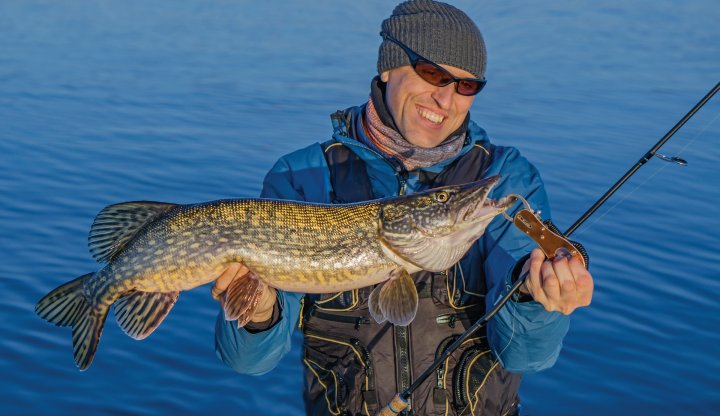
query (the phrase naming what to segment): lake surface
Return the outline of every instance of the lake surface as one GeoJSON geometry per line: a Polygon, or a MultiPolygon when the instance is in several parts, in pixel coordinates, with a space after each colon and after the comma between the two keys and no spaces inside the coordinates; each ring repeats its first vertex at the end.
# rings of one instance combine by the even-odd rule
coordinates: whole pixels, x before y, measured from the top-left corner
{"type": "MultiPolygon", "coordinates": [[[[359,2],[199,1],[1,0],[0,5],[0,327],[0,414],[302,414],[300,339],[275,371],[257,378],[235,374],[215,357],[213,335],[217,307],[206,286],[184,293],[160,329],[141,343],[128,338],[110,318],[92,368],[82,373],[73,365],[70,330],[46,324],[32,312],[36,301],[55,286],[98,267],[87,251],[87,233],[95,214],[106,205],[132,199],[184,203],[258,195],[264,175],[278,157],[301,146],[330,138],[329,113],[366,101],[375,66],[381,20],[390,14],[394,3],[377,0],[359,2]]],[[[543,1],[457,1],[479,25],[489,45],[488,86],[476,99],[471,115],[498,143],[516,146],[540,169],[547,184],[556,223],[566,229],[720,80],[720,4],[717,0],[543,1]]],[[[688,159],[684,168],[653,159],[574,236],[589,250],[597,288],[592,306],[575,312],[563,353],[554,369],[525,377],[521,389],[525,415],[713,415],[720,406],[720,258],[719,215],[720,97],[713,99],[660,152],[688,159]]]]}

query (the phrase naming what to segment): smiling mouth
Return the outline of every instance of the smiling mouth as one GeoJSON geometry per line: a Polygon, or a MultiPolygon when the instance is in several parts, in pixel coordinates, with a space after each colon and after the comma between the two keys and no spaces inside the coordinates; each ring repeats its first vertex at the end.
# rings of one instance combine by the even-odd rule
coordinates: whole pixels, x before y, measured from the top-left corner
{"type": "Polygon", "coordinates": [[[445,117],[445,116],[436,113],[426,109],[422,108],[418,108],[419,115],[423,118],[429,121],[434,124],[440,124],[444,121],[445,117]]]}

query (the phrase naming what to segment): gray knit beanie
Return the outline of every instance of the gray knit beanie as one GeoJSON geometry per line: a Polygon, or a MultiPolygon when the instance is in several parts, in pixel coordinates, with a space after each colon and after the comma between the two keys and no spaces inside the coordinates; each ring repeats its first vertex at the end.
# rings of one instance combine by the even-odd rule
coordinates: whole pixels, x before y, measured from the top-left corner
{"type": "MultiPolygon", "coordinates": [[[[483,79],[486,66],[486,50],[483,38],[477,26],[464,12],[448,4],[429,0],[410,0],[396,6],[391,16],[382,22],[382,31],[387,33],[424,57],[436,63],[450,65],[467,71],[483,79]]],[[[405,52],[393,42],[386,40],[380,46],[377,66],[379,75],[390,69],[411,64],[405,52]]]]}

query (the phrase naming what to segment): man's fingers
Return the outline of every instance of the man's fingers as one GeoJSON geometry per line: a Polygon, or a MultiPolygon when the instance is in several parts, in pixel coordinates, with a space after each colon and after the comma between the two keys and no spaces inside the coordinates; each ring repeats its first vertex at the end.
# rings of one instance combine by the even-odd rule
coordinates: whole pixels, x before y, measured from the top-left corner
{"type": "Polygon", "coordinates": [[[273,309],[277,299],[276,289],[268,286],[265,286],[263,293],[253,315],[250,320],[254,322],[263,322],[271,318],[272,316],[273,309]]]}
{"type": "Polygon", "coordinates": [[[574,299],[576,294],[576,284],[574,276],[567,258],[558,256],[553,259],[552,263],[552,267],[560,285],[560,293],[561,297],[564,301],[568,301],[574,299]]]}
{"type": "Polygon", "coordinates": [[[588,306],[591,302],[594,289],[594,283],[590,272],[586,269],[581,261],[576,259],[572,259],[569,265],[575,280],[576,288],[576,300],[579,306],[588,306]]]}
{"type": "Polygon", "coordinates": [[[540,273],[542,288],[548,299],[552,304],[544,306],[552,306],[557,303],[560,298],[561,294],[560,282],[557,277],[554,270],[552,261],[545,261],[541,266],[540,273]]]}
{"type": "Polygon", "coordinates": [[[222,296],[232,281],[238,277],[243,276],[249,272],[249,269],[241,263],[234,262],[236,263],[230,263],[223,273],[217,278],[214,285],[211,290],[211,294],[213,298],[219,301],[222,296]]]}
{"type": "Polygon", "coordinates": [[[545,259],[544,253],[539,249],[534,249],[531,254],[530,261],[530,273],[526,280],[526,285],[534,300],[543,304],[544,306],[548,301],[543,289],[541,274],[541,268],[545,259]]]}
{"type": "Polygon", "coordinates": [[[589,305],[591,301],[594,288],[592,276],[585,268],[582,261],[570,256],[560,253],[552,260],[547,260],[541,250],[535,249],[531,254],[529,261],[530,274],[526,280],[526,285],[534,300],[542,304],[547,311],[557,311],[567,315],[573,312],[576,308],[589,305]]]}
{"type": "Polygon", "coordinates": [[[245,275],[250,270],[241,263],[230,263],[223,273],[216,279],[216,286],[222,290],[226,290],[230,283],[236,278],[245,275]]]}

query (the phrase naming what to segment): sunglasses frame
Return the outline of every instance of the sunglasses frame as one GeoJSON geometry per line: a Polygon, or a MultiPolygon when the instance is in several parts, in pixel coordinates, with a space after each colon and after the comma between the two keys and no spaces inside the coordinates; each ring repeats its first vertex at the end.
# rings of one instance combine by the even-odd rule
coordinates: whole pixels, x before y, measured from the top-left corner
{"type": "Polygon", "coordinates": [[[384,40],[388,40],[399,46],[407,55],[414,70],[419,77],[433,86],[443,87],[455,82],[455,90],[459,95],[468,96],[473,96],[479,93],[485,86],[488,81],[484,78],[458,78],[454,76],[448,71],[439,65],[417,53],[389,34],[383,31],[379,34],[384,40]],[[450,79],[446,83],[434,84],[423,77],[416,68],[417,64],[421,60],[435,67],[440,73],[444,74],[444,78],[450,79]],[[479,87],[473,94],[464,94],[459,91],[460,81],[468,81],[480,84],[479,87]]]}

